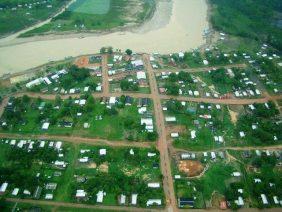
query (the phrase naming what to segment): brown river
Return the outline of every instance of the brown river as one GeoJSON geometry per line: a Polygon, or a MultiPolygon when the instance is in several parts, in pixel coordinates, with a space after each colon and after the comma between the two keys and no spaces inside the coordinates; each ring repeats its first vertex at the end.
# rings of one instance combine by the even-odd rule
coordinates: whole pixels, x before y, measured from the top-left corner
{"type": "Polygon", "coordinates": [[[100,48],[104,46],[112,46],[124,50],[129,48],[136,52],[159,53],[165,53],[178,52],[197,48],[205,43],[203,36],[204,29],[208,28],[207,13],[208,8],[206,0],[159,0],[156,11],[151,19],[138,28],[123,32],[116,32],[102,35],[88,34],[84,34],[82,39],[79,34],[73,35],[61,36],[51,35],[42,37],[24,38],[17,38],[13,35],[9,37],[0,40],[0,75],[8,73],[14,73],[19,72],[41,65],[50,61],[60,60],[70,56],[78,56],[78,55],[95,53],[99,52],[100,48]]]}

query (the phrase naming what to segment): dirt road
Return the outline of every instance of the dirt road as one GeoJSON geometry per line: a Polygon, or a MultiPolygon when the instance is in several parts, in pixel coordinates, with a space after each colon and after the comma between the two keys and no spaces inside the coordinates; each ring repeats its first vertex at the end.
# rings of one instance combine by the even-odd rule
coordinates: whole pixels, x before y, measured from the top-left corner
{"type": "Polygon", "coordinates": [[[103,95],[108,96],[109,94],[109,84],[108,69],[107,60],[108,62],[108,57],[107,55],[103,55],[102,58],[102,85],[103,95]]]}
{"type": "Polygon", "coordinates": [[[151,89],[152,97],[151,97],[154,103],[154,112],[156,123],[157,129],[159,136],[157,143],[158,148],[160,152],[161,169],[163,176],[163,185],[165,194],[167,201],[166,203],[168,211],[178,211],[174,190],[171,168],[170,158],[168,150],[168,144],[166,138],[166,133],[163,111],[162,113],[161,99],[159,95],[156,79],[154,75],[154,71],[150,63],[149,55],[143,55],[143,60],[149,77],[149,81],[151,89]]]}
{"type": "Polygon", "coordinates": [[[135,211],[139,212],[148,211],[159,211],[161,210],[147,209],[134,207],[118,206],[110,206],[98,205],[94,205],[75,203],[60,202],[50,201],[39,200],[25,199],[21,199],[7,198],[6,201],[11,202],[26,203],[36,205],[41,205],[57,207],[75,208],[80,209],[90,209],[94,211],[99,209],[100,210],[119,211],[135,211]]]}
{"type": "MultiPolygon", "coordinates": [[[[265,146],[251,146],[233,147],[221,147],[213,149],[206,150],[202,150],[196,151],[192,150],[189,152],[197,152],[212,151],[216,151],[233,150],[239,151],[252,150],[282,150],[282,146],[280,143],[279,145],[265,146]]],[[[173,148],[174,152],[185,152],[189,151],[189,149],[173,148]]]]}
{"type": "Polygon", "coordinates": [[[261,98],[253,99],[243,99],[235,98],[229,99],[211,98],[198,98],[182,96],[177,96],[161,95],[160,98],[163,99],[175,99],[179,101],[183,101],[200,102],[216,104],[238,105],[247,105],[255,103],[265,103],[265,102],[277,100],[282,99],[282,95],[273,96],[269,96],[261,98]]]}
{"type": "MultiPolygon", "coordinates": [[[[246,105],[256,103],[264,103],[270,101],[274,101],[282,99],[282,95],[271,96],[261,97],[263,98],[249,99],[244,99],[234,98],[230,99],[210,98],[203,98],[199,97],[199,98],[183,96],[160,95],[159,95],[160,100],[161,99],[167,99],[165,100],[174,99],[180,101],[200,102],[216,104],[238,105],[246,105]]],[[[130,96],[134,98],[153,98],[153,94],[136,93],[128,92],[118,92],[112,93],[105,91],[104,91],[100,93],[94,93],[91,95],[95,98],[105,97],[109,97],[113,96],[118,97],[122,95],[126,95],[130,96]]],[[[11,96],[17,97],[21,97],[24,95],[26,95],[32,98],[36,98],[40,97],[42,99],[54,100],[56,98],[56,94],[47,94],[28,92],[20,92],[22,93],[17,93],[11,96]]],[[[81,94],[69,94],[65,95],[60,95],[62,99],[68,99],[69,97],[76,98],[80,98],[81,94]]]]}
{"type": "Polygon", "coordinates": [[[218,66],[210,67],[192,68],[187,68],[183,69],[179,68],[173,68],[161,69],[157,69],[153,70],[157,73],[166,72],[171,72],[173,73],[182,71],[191,73],[206,72],[216,70],[222,68],[226,69],[231,68],[244,68],[248,66],[244,63],[240,63],[242,64],[233,64],[218,66]]]}

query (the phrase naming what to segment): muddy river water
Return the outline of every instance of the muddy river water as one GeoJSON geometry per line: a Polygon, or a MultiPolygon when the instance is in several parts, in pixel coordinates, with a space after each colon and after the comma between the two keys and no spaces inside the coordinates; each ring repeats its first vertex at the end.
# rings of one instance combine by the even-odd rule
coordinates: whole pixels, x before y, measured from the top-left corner
{"type": "Polygon", "coordinates": [[[133,30],[122,32],[116,32],[103,35],[86,35],[83,39],[77,35],[63,36],[46,36],[42,38],[20,38],[4,39],[0,40],[0,75],[7,73],[15,73],[29,69],[51,61],[60,60],[70,56],[77,56],[83,54],[99,53],[100,48],[104,46],[112,46],[124,50],[129,48],[137,52],[158,53],[166,53],[177,52],[196,48],[204,43],[203,33],[204,29],[208,28],[207,15],[207,7],[206,0],[160,0],[155,13],[151,20],[147,22],[142,26],[133,30]]]}

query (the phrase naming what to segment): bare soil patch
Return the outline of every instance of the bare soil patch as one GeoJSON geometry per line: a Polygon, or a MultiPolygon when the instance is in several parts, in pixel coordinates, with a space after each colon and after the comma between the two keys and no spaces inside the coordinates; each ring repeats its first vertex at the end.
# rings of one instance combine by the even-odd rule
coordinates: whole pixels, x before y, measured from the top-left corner
{"type": "Polygon", "coordinates": [[[106,162],[104,163],[103,163],[98,167],[99,171],[103,172],[108,173],[108,169],[109,167],[107,162],[106,162]]]}
{"type": "Polygon", "coordinates": [[[87,56],[84,56],[80,57],[75,61],[75,65],[79,67],[80,68],[85,68],[89,66],[89,58],[87,56]]]}
{"type": "Polygon", "coordinates": [[[89,164],[88,167],[88,168],[92,168],[93,169],[97,168],[97,164],[93,162],[89,164]]]}
{"type": "Polygon", "coordinates": [[[179,170],[185,173],[190,177],[196,176],[200,174],[203,170],[204,168],[202,164],[200,163],[202,162],[190,160],[180,160],[178,164],[178,166],[179,170]]]}

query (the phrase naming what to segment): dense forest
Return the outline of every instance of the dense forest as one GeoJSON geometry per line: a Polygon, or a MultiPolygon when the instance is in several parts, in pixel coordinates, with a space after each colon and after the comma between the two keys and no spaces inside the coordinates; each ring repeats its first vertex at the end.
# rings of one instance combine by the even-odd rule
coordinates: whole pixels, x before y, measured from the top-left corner
{"type": "Polygon", "coordinates": [[[213,26],[216,30],[223,31],[227,33],[235,35],[249,38],[257,40],[262,42],[266,42],[272,45],[281,51],[282,49],[282,28],[281,24],[282,16],[282,0],[238,0],[234,1],[228,0],[210,0],[213,10],[212,14],[211,19],[213,26]]]}

